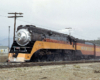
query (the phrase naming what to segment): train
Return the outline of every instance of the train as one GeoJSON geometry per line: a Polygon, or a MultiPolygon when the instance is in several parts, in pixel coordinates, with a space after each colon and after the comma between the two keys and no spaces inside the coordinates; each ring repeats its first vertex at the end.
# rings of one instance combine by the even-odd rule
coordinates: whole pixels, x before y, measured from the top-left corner
{"type": "Polygon", "coordinates": [[[14,40],[10,50],[9,52],[8,59],[9,62],[36,62],[53,61],[66,61],[83,60],[99,60],[100,58],[100,45],[91,43],[81,39],[79,39],[69,35],[57,32],[50,30],[45,29],[37,27],[33,25],[21,25],[17,27],[17,31],[15,36],[15,40],[14,40]]]}

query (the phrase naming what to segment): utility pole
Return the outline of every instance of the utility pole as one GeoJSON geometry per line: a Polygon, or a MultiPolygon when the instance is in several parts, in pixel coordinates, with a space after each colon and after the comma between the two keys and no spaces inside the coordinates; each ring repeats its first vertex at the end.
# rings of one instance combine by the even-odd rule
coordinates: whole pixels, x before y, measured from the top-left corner
{"type": "Polygon", "coordinates": [[[69,28],[65,28],[65,29],[69,29],[69,35],[71,35],[70,29],[71,31],[72,28],[70,26],[69,28]]]}
{"type": "Polygon", "coordinates": [[[14,32],[13,41],[15,41],[15,37],[16,27],[16,18],[19,17],[24,17],[22,16],[17,16],[17,14],[22,15],[24,13],[18,13],[14,12],[16,13],[7,13],[10,14],[14,14],[14,16],[8,16],[8,18],[14,18],[14,32]]]}
{"type": "MultiPolygon", "coordinates": [[[[8,26],[8,55],[9,57],[10,47],[10,26],[8,26]]],[[[10,62],[8,60],[7,60],[7,62],[10,62]]],[[[8,63],[6,63],[8,64],[10,63],[8,63]]]]}
{"type": "Polygon", "coordinates": [[[8,52],[9,54],[10,46],[10,26],[8,26],[8,52]]]}

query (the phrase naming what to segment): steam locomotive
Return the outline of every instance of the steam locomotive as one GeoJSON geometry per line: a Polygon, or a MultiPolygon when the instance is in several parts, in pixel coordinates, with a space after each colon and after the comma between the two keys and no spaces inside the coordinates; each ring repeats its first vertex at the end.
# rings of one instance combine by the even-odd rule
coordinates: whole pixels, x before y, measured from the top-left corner
{"type": "Polygon", "coordinates": [[[80,39],[75,38],[66,34],[64,34],[49,30],[45,29],[39,28],[33,25],[24,25],[26,26],[21,25],[19,26],[18,26],[15,38],[15,41],[13,43],[9,53],[8,60],[10,62],[28,62],[33,61],[31,62],[46,61],[65,61],[82,60],[87,60],[96,59],[100,59],[100,45],[95,44],[88,42],[85,41],[80,39]]]}

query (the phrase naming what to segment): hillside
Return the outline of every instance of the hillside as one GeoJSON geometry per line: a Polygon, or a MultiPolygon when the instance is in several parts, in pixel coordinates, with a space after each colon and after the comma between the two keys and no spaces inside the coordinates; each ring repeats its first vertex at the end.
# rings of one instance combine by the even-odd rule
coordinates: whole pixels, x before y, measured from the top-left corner
{"type": "MultiPolygon", "coordinates": [[[[0,41],[0,46],[8,46],[8,38],[6,38],[1,40],[0,41]]],[[[13,41],[12,37],[11,39],[10,37],[10,47],[12,45],[13,41]]]]}

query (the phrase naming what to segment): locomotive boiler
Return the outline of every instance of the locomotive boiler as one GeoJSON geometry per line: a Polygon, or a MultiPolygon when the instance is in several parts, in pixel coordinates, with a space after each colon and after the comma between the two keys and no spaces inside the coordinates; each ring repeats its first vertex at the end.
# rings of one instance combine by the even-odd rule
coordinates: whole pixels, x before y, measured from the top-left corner
{"type": "Polygon", "coordinates": [[[87,42],[83,40],[75,38],[66,34],[64,34],[49,30],[45,29],[39,28],[33,25],[24,25],[26,26],[21,25],[19,27],[18,25],[17,32],[15,37],[15,41],[13,43],[9,53],[8,60],[8,61],[13,62],[18,62],[35,61],[66,61],[77,60],[94,59],[100,59],[100,46],[89,42],[87,42]]]}

